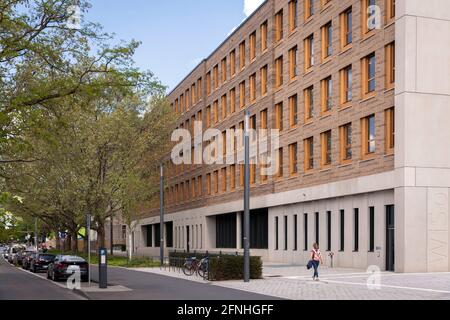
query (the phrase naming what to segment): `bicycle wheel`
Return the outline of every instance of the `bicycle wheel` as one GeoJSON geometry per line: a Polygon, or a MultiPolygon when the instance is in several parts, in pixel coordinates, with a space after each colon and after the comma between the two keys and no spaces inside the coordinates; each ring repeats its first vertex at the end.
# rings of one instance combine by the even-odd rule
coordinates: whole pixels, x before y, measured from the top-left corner
{"type": "Polygon", "coordinates": [[[202,263],[199,267],[197,271],[197,274],[204,279],[206,279],[208,275],[208,267],[207,263],[202,263]]]}
{"type": "Polygon", "coordinates": [[[192,263],[188,263],[186,262],[183,266],[183,273],[187,276],[192,276],[194,273],[194,269],[192,263]]]}

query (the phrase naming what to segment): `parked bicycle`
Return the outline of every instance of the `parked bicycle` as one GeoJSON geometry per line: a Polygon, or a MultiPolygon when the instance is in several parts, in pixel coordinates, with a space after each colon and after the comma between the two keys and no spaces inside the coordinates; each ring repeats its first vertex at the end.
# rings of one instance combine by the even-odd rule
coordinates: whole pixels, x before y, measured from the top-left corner
{"type": "Polygon", "coordinates": [[[191,257],[193,258],[186,258],[183,267],[183,273],[188,276],[191,276],[195,274],[205,279],[208,275],[209,263],[209,257],[206,257],[200,260],[195,257],[191,257]]]}

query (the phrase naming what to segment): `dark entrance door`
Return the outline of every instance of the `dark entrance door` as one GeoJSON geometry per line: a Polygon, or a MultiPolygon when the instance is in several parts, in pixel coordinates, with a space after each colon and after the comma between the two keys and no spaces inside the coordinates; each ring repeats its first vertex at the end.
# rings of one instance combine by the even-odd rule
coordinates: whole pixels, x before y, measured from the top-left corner
{"type": "Polygon", "coordinates": [[[386,271],[395,271],[395,207],[392,205],[386,207],[386,271]]]}
{"type": "Polygon", "coordinates": [[[190,250],[190,228],[188,225],[186,228],[186,236],[187,240],[186,238],[187,242],[186,242],[187,244],[187,251],[189,254],[190,250]]]}

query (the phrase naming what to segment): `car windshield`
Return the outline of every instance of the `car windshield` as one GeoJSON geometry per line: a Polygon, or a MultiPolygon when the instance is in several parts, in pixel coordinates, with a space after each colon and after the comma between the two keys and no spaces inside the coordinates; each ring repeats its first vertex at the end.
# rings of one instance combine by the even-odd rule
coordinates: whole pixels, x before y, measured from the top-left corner
{"type": "Polygon", "coordinates": [[[64,256],[62,260],[66,262],[85,262],[85,260],[83,258],[75,256],[64,256]]]}
{"type": "Polygon", "coordinates": [[[47,261],[52,261],[56,258],[55,257],[54,255],[41,255],[38,257],[42,260],[47,261]]]}

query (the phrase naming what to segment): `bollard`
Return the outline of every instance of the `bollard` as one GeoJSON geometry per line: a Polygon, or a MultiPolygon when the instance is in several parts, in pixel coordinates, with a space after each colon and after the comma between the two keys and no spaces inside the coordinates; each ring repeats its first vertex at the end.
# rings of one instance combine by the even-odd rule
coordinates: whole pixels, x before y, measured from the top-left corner
{"type": "Polygon", "coordinates": [[[102,289],[107,289],[107,252],[106,248],[100,248],[99,251],[99,288],[102,289]]]}

